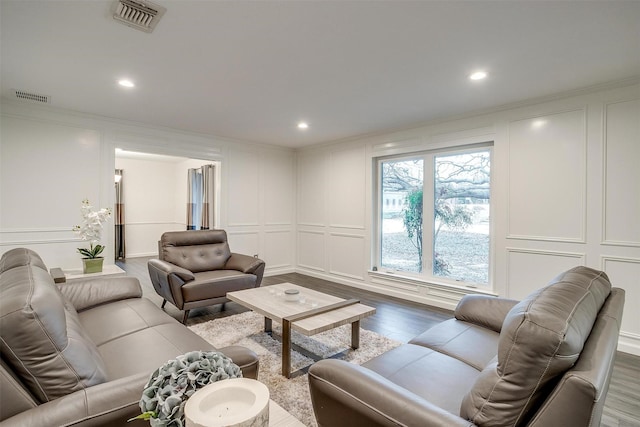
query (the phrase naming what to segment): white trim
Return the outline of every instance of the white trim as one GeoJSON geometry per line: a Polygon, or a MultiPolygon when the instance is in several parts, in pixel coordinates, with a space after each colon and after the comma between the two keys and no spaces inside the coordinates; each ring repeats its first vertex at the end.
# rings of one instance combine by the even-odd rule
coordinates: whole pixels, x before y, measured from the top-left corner
{"type": "Polygon", "coordinates": [[[621,331],[619,337],[617,349],[622,352],[640,356],[640,335],[632,333],[621,331]]]}
{"type": "Polygon", "coordinates": [[[640,247],[640,242],[612,240],[607,239],[606,232],[607,218],[606,220],[607,204],[607,147],[608,143],[607,134],[607,128],[608,108],[613,105],[622,103],[639,101],[637,97],[605,103],[604,104],[601,117],[602,123],[602,151],[601,155],[602,161],[601,175],[602,189],[602,205],[601,244],[606,245],[632,247],[640,247]]]}
{"type": "Polygon", "coordinates": [[[360,230],[364,230],[367,228],[363,225],[350,225],[334,224],[330,224],[329,227],[332,228],[349,229],[360,230]]]}
{"type": "Polygon", "coordinates": [[[506,123],[507,139],[507,154],[508,162],[507,169],[508,173],[506,201],[507,221],[507,230],[506,239],[513,239],[558,242],[579,243],[586,243],[587,227],[587,192],[588,170],[588,105],[584,104],[579,108],[570,108],[562,109],[535,114],[530,114],[511,119],[506,123]],[[511,159],[512,142],[511,127],[513,123],[529,120],[541,117],[553,116],[572,112],[582,112],[582,116],[583,124],[582,128],[583,136],[582,146],[583,162],[583,174],[581,178],[581,184],[582,212],[581,219],[580,236],[574,237],[560,237],[511,234],[511,218],[512,216],[510,211],[511,203],[511,170],[512,166],[511,159]]]}
{"type": "Polygon", "coordinates": [[[325,227],[325,224],[323,223],[309,223],[302,222],[298,223],[298,226],[318,227],[325,227]]]}

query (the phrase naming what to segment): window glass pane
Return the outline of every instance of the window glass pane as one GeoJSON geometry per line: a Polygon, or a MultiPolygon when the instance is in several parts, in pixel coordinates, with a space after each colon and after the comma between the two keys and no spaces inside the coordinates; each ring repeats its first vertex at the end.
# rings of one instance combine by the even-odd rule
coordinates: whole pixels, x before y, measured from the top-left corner
{"type": "Polygon", "coordinates": [[[434,157],[434,206],[435,210],[433,236],[433,275],[471,283],[487,284],[489,268],[489,245],[490,158],[490,151],[485,151],[452,155],[438,155],[434,157]]]}
{"type": "Polygon", "coordinates": [[[410,160],[393,160],[381,162],[381,231],[381,267],[401,271],[420,272],[422,264],[422,213],[423,159],[412,159],[410,160]]]}

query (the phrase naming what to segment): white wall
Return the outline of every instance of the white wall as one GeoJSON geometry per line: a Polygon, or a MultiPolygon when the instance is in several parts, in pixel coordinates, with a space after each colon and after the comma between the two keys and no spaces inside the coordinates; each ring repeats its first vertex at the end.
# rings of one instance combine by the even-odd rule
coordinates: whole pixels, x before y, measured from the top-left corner
{"type": "Polygon", "coordinates": [[[640,354],[640,314],[636,309],[640,301],[640,85],[635,84],[572,95],[457,120],[444,121],[423,127],[300,150],[297,155],[297,268],[299,272],[378,292],[452,309],[463,294],[479,290],[448,287],[438,283],[394,279],[387,275],[371,272],[374,256],[373,164],[375,157],[464,144],[494,141],[492,172],[492,249],[491,293],[517,299],[544,285],[560,272],[576,265],[586,265],[607,271],[614,285],[626,289],[626,305],[620,342],[620,350],[640,354]],[[532,125],[537,121],[544,121],[544,125],[532,125]]]}
{"type": "Polygon", "coordinates": [[[130,258],[146,256],[156,256],[158,251],[157,241],[163,232],[170,231],[186,230],[187,168],[198,168],[203,164],[211,162],[178,158],[168,158],[160,160],[152,159],[127,158],[115,157],[115,168],[123,170],[123,189],[126,257],[130,258]]]}
{"type": "MultiPolygon", "coordinates": [[[[80,204],[82,199],[89,198],[96,208],[112,207],[114,202],[113,172],[116,166],[115,147],[133,151],[201,159],[197,164],[214,161],[221,165],[219,226],[228,230],[232,251],[258,255],[267,262],[267,275],[294,271],[295,164],[293,150],[276,147],[256,145],[162,128],[150,127],[52,108],[3,101],[0,120],[0,254],[15,247],[30,247],[41,255],[48,266],[69,269],[81,268],[80,256],[75,248],[85,246],[70,229],[80,221],[80,204]]],[[[157,240],[163,230],[184,229],[186,193],[181,184],[186,182],[186,169],[193,166],[190,160],[172,165],[169,173],[164,173],[163,167],[153,163],[137,161],[134,168],[129,160],[120,159],[117,166],[125,170],[125,196],[126,210],[128,256],[157,254],[157,240]],[[178,200],[171,204],[166,199],[174,197],[178,200]]],[[[105,253],[106,263],[113,263],[113,221],[104,228],[103,241],[107,246],[105,253]]]]}
{"type": "MultiPolygon", "coordinates": [[[[75,248],[82,245],[70,230],[79,220],[80,201],[87,196],[98,207],[113,206],[114,148],[221,161],[221,192],[220,225],[228,231],[232,250],[261,256],[267,263],[267,274],[296,271],[387,294],[450,308],[470,289],[444,287],[437,284],[393,279],[369,271],[372,265],[373,212],[372,162],[378,156],[474,142],[494,141],[492,204],[492,292],[517,299],[541,286],[562,270],[580,264],[607,270],[614,284],[627,290],[627,299],[619,349],[640,355],[640,315],[635,309],[640,301],[640,85],[636,84],[562,97],[462,119],[445,121],[412,129],[293,151],[160,128],[154,128],[61,110],[7,102],[2,105],[0,136],[0,253],[14,247],[27,246],[39,252],[50,267],[81,268],[75,248]],[[547,126],[534,132],[530,123],[545,118],[547,126]]],[[[105,243],[114,241],[111,225],[105,234],[105,243]]],[[[113,260],[113,245],[107,245],[107,260],[113,260]]]]}

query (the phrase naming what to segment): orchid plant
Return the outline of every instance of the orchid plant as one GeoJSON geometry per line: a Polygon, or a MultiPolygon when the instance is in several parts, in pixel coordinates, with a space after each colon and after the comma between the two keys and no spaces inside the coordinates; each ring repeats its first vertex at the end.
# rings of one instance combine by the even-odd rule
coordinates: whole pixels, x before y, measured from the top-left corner
{"type": "Polygon", "coordinates": [[[82,225],[77,225],[73,227],[73,231],[79,235],[82,240],[90,242],[90,248],[77,248],[78,252],[86,258],[93,259],[98,257],[103,251],[105,247],[99,244],[101,238],[102,228],[102,224],[111,218],[111,209],[107,208],[103,208],[97,211],[93,210],[93,208],[90,204],[89,200],[86,199],[82,201],[81,212],[83,220],[82,225]]]}

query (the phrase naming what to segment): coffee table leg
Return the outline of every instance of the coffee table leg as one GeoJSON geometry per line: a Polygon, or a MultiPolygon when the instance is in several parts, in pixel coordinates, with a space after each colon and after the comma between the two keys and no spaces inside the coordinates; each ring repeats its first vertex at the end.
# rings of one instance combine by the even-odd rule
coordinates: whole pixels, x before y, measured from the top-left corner
{"type": "Polygon", "coordinates": [[[264,324],[264,331],[269,333],[272,332],[272,319],[265,317],[264,324]]]}
{"type": "Polygon", "coordinates": [[[356,350],[359,346],[360,334],[360,322],[359,320],[352,322],[352,343],[351,347],[356,350]]]}
{"type": "Polygon", "coordinates": [[[287,378],[290,378],[291,370],[291,322],[283,318],[282,325],[282,375],[287,378]]]}

